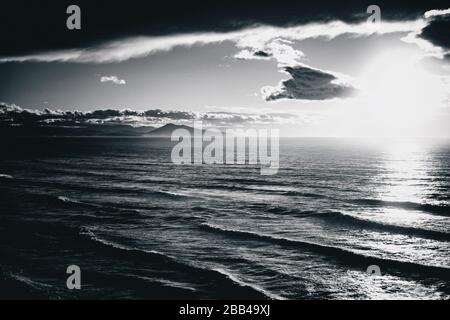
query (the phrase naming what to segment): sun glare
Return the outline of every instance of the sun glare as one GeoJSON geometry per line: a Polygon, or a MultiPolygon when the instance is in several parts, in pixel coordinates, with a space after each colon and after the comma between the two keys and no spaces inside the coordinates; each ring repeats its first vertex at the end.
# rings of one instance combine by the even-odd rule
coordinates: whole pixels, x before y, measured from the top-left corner
{"type": "Polygon", "coordinates": [[[372,136],[426,136],[430,125],[430,121],[442,102],[445,89],[439,77],[428,72],[420,63],[420,56],[410,52],[406,53],[402,50],[380,53],[368,63],[358,82],[361,92],[360,96],[355,101],[355,105],[362,117],[366,118],[362,134],[372,136]]]}

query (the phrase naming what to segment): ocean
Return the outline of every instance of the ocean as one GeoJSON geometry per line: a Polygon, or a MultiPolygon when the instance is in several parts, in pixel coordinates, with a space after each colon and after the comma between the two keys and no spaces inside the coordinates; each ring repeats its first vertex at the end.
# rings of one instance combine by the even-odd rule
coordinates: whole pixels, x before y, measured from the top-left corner
{"type": "Polygon", "coordinates": [[[390,140],[370,141],[343,139],[285,138],[280,139],[280,170],[275,176],[262,176],[258,165],[174,165],[170,158],[173,142],[157,138],[29,138],[2,140],[0,159],[0,298],[35,299],[449,299],[450,292],[450,142],[439,140],[390,140]],[[68,290],[66,268],[75,264],[81,268],[81,290],[68,290]],[[379,266],[382,275],[367,274],[368,266],[379,266]]]}

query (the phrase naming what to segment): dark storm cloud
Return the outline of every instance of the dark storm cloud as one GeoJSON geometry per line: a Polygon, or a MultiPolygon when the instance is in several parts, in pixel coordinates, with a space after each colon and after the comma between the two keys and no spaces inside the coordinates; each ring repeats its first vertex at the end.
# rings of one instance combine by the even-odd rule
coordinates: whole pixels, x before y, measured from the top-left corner
{"type": "MultiPolygon", "coordinates": [[[[346,1],[324,0],[305,1],[293,0],[265,1],[248,0],[239,2],[227,1],[222,2],[212,1],[207,2],[178,0],[167,2],[131,0],[126,1],[88,0],[48,0],[34,1],[17,0],[13,1],[3,1],[0,8],[0,56],[14,56],[62,49],[90,47],[106,41],[141,35],[152,36],[211,31],[225,32],[259,24],[278,26],[287,26],[312,22],[339,20],[347,22],[355,22],[367,19],[366,8],[374,2],[370,0],[350,0],[346,1]],[[77,31],[66,30],[66,8],[75,3],[81,7],[82,29],[77,31]]],[[[383,20],[394,20],[417,17],[430,9],[442,9],[448,7],[448,0],[433,0],[416,2],[403,0],[384,0],[375,2],[381,7],[383,20]]]]}
{"type": "Polygon", "coordinates": [[[266,58],[271,57],[271,54],[268,53],[264,51],[260,50],[255,52],[254,52],[253,56],[254,54],[254,56],[266,58]]]}
{"type": "Polygon", "coordinates": [[[435,45],[443,48],[450,51],[450,12],[449,14],[445,14],[437,16],[431,17],[430,21],[426,27],[422,29],[420,37],[431,42],[435,45]]]}
{"type": "Polygon", "coordinates": [[[282,81],[278,87],[269,87],[263,88],[263,92],[265,100],[270,101],[274,101],[284,99],[311,100],[327,100],[335,98],[347,97],[356,90],[348,84],[343,83],[337,76],[327,72],[302,66],[284,68],[284,71],[290,75],[290,79],[282,81]]]}

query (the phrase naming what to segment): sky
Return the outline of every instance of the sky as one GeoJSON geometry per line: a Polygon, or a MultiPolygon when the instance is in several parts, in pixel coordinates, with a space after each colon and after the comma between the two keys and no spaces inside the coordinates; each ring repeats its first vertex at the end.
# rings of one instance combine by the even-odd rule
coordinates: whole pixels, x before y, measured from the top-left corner
{"type": "Polygon", "coordinates": [[[83,1],[45,1],[35,4],[18,1],[7,4],[0,12],[0,40],[0,100],[14,112],[25,109],[40,110],[88,112],[101,109],[136,110],[139,116],[120,115],[125,122],[152,124],[138,112],[157,110],[190,113],[189,117],[171,117],[170,121],[188,123],[194,119],[209,119],[208,125],[217,125],[219,117],[223,126],[268,127],[280,128],[282,136],[437,136],[450,137],[450,51],[449,36],[450,6],[447,1],[378,1],[382,21],[375,25],[367,22],[367,7],[372,3],[364,1],[316,1],[247,2],[239,5],[221,4],[214,6],[194,1],[189,3],[176,1],[170,6],[145,4],[133,1],[119,3],[83,1]],[[81,30],[67,30],[65,23],[68,16],[65,11],[69,4],[78,4],[81,9],[81,30]]]}

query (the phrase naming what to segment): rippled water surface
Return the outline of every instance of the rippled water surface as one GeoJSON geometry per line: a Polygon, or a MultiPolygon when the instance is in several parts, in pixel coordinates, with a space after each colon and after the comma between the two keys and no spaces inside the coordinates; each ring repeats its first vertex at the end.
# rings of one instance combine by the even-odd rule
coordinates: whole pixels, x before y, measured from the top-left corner
{"type": "Polygon", "coordinates": [[[442,141],[387,141],[369,142],[332,139],[282,139],[280,143],[280,170],[276,176],[261,176],[259,167],[252,165],[173,165],[170,160],[171,142],[159,139],[132,138],[43,138],[2,142],[0,161],[0,297],[19,298],[189,298],[374,299],[407,298],[444,299],[450,296],[450,145],[442,141]],[[79,265],[82,271],[82,290],[70,291],[65,288],[67,265],[79,265]],[[382,276],[368,276],[365,271],[369,265],[379,265],[382,276]]]}

